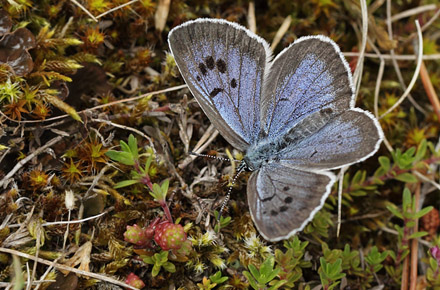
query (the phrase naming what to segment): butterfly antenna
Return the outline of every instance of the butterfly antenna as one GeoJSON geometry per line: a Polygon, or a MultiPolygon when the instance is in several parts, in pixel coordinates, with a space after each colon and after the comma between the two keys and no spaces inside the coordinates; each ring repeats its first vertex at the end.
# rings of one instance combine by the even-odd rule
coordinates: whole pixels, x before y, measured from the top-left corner
{"type": "Polygon", "coordinates": [[[230,199],[232,189],[238,177],[246,168],[246,164],[243,162],[242,161],[237,169],[237,172],[232,181],[230,186],[229,187],[228,192],[225,199],[222,203],[219,213],[218,218],[218,222],[220,222],[220,219],[222,215],[223,211],[227,204],[230,199]]]}
{"type": "Polygon", "coordinates": [[[197,156],[200,157],[206,157],[219,160],[224,161],[230,162],[230,159],[228,158],[219,157],[211,155],[197,153],[195,152],[187,152],[191,155],[197,156]]]}

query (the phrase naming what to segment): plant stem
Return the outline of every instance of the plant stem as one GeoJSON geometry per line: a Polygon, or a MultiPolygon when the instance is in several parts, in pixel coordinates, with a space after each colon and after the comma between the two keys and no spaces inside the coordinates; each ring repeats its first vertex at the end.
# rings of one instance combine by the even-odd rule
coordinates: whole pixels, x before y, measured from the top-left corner
{"type": "Polygon", "coordinates": [[[403,265],[402,275],[401,290],[407,290],[408,288],[408,279],[409,257],[407,256],[406,255],[403,265]]]}
{"type": "MultiPolygon", "coordinates": [[[[411,262],[410,283],[410,290],[415,290],[417,286],[417,276],[418,254],[418,240],[419,239],[415,238],[411,240],[411,262]]],[[[416,186],[415,195],[414,194],[415,204],[415,212],[419,211],[420,189],[421,186],[419,181],[416,186]]],[[[418,230],[418,219],[414,219],[415,224],[413,229],[413,233],[416,233],[418,230]]]]}
{"type": "Polygon", "coordinates": [[[165,213],[166,216],[169,222],[173,223],[173,220],[168,206],[166,202],[165,201],[161,201],[163,202],[160,202],[160,204],[165,213]]]}

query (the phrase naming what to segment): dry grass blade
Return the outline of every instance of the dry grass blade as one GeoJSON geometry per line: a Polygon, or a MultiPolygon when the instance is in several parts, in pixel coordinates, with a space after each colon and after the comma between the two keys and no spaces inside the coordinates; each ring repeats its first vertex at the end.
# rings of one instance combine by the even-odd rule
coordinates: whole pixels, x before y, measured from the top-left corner
{"type": "Polygon", "coordinates": [[[96,15],[96,19],[98,19],[104,16],[120,9],[126,6],[128,6],[134,3],[140,1],[138,0],[134,0],[130,1],[126,3],[122,4],[107,11],[97,16],[96,15]]]}
{"type": "Polygon", "coordinates": [[[155,15],[154,14],[155,27],[160,33],[164,30],[168,16],[168,15],[170,8],[171,0],[159,0],[157,9],[155,15]]]}
{"type": "Polygon", "coordinates": [[[409,94],[413,87],[414,86],[419,74],[422,62],[423,50],[423,37],[422,35],[420,26],[418,21],[417,20],[415,21],[418,33],[418,59],[416,68],[410,83],[407,88],[403,94],[396,103],[383,114],[381,115],[379,119],[381,119],[399,106],[405,99],[409,94]]]}
{"type": "Polygon", "coordinates": [[[77,6],[82,10],[92,19],[96,22],[98,22],[98,19],[97,18],[93,16],[93,14],[89,11],[81,4],[77,1],[75,0],[71,0],[72,3],[77,6]]]}
{"type": "Polygon", "coordinates": [[[420,76],[427,95],[433,107],[433,109],[439,121],[440,121],[440,102],[438,96],[435,91],[434,87],[430,79],[429,74],[425,65],[423,61],[422,62],[420,72],[420,76]]]}
{"type": "Polygon", "coordinates": [[[282,24],[278,30],[272,42],[271,47],[272,51],[274,50],[284,36],[285,34],[288,30],[291,24],[292,20],[291,16],[289,14],[284,20],[282,24]]]}
{"type": "Polygon", "coordinates": [[[255,12],[255,3],[252,1],[249,2],[248,11],[248,17],[247,15],[248,27],[251,32],[256,33],[257,30],[255,12]]]}

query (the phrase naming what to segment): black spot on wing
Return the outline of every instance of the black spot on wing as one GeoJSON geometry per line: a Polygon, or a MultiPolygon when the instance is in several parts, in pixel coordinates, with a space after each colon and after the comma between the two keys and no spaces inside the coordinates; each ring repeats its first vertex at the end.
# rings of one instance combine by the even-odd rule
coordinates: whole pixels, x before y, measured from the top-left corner
{"type": "Polygon", "coordinates": [[[198,76],[196,77],[197,81],[199,81],[200,83],[201,79],[200,76],[198,76]]]}
{"type": "Polygon", "coordinates": [[[221,73],[225,73],[226,71],[226,64],[224,60],[220,59],[218,59],[216,63],[217,67],[220,72],[221,73]]]}
{"type": "Polygon", "coordinates": [[[287,191],[291,188],[288,186],[284,186],[283,189],[283,191],[287,191]]]}
{"type": "Polygon", "coordinates": [[[205,63],[208,69],[210,70],[214,69],[215,65],[215,62],[212,56],[210,56],[206,58],[205,63]]]}
{"type": "Polygon", "coordinates": [[[278,212],[274,210],[271,210],[270,214],[272,215],[270,216],[277,216],[278,214],[278,212]]]}
{"type": "Polygon", "coordinates": [[[204,76],[207,74],[207,69],[204,63],[199,63],[199,68],[201,72],[204,76]]]}
{"type": "Polygon", "coordinates": [[[223,91],[223,89],[219,88],[214,88],[210,93],[210,97],[212,98],[214,97],[223,91]]]}
{"type": "Polygon", "coordinates": [[[281,206],[279,210],[281,211],[279,212],[284,212],[288,210],[288,207],[286,206],[281,206]]]}
{"type": "Polygon", "coordinates": [[[276,195],[272,195],[272,196],[265,198],[260,201],[265,202],[272,200],[275,196],[276,195]]]}
{"type": "Polygon", "coordinates": [[[288,204],[292,203],[293,200],[292,197],[288,196],[290,197],[286,197],[284,200],[284,202],[288,204]]]}
{"type": "Polygon", "coordinates": [[[231,83],[230,83],[232,88],[236,88],[237,86],[237,82],[235,78],[234,77],[231,81],[231,83]]]}

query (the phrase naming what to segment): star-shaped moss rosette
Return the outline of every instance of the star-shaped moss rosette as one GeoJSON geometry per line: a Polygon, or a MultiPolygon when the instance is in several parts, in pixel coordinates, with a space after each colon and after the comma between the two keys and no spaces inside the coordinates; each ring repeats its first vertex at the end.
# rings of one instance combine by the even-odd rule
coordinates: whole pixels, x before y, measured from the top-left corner
{"type": "Polygon", "coordinates": [[[27,50],[34,48],[36,44],[34,35],[26,28],[20,28],[10,33],[12,26],[12,21],[9,15],[4,10],[0,10],[0,63],[5,63],[9,65],[17,76],[24,76],[33,70],[33,61],[31,56],[27,50]]]}

